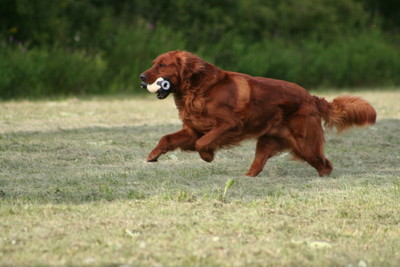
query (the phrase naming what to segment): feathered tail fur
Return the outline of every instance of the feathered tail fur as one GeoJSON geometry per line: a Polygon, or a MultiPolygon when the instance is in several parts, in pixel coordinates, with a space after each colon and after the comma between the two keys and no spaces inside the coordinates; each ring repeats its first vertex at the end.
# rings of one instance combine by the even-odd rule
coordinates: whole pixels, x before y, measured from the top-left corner
{"type": "Polygon", "coordinates": [[[371,125],[375,123],[377,114],[375,110],[369,102],[361,98],[353,96],[341,96],[336,98],[331,102],[326,101],[325,99],[314,96],[315,103],[320,111],[326,127],[331,128],[335,127],[339,133],[346,129],[350,127],[357,126],[364,126],[371,125]]]}

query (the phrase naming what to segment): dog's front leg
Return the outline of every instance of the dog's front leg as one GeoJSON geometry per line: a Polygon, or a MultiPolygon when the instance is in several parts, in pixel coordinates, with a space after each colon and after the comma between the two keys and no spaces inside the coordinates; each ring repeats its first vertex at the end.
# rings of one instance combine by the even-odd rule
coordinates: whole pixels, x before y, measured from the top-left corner
{"type": "Polygon", "coordinates": [[[195,150],[195,143],[198,137],[194,131],[189,128],[185,128],[175,133],[169,134],[162,137],[155,148],[151,151],[147,158],[147,162],[156,162],[159,156],[175,149],[180,148],[184,150],[195,150]]]}
{"type": "Polygon", "coordinates": [[[197,151],[213,151],[218,148],[216,147],[218,146],[215,141],[217,140],[227,132],[234,127],[231,123],[227,123],[223,122],[224,123],[219,123],[207,133],[196,141],[196,145],[195,146],[197,151]]]}

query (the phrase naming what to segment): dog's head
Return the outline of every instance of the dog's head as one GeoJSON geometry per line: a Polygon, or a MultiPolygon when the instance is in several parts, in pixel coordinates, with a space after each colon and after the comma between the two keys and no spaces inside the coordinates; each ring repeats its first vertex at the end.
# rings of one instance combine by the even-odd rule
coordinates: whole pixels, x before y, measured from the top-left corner
{"type": "Polygon", "coordinates": [[[149,69],[140,75],[141,83],[142,87],[147,89],[153,93],[157,93],[157,97],[160,99],[164,99],[171,93],[183,93],[186,88],[192,84],[194,80],[194,76],[198,75],[205,70],[206,65],[208,64],[198,57],[186,51],[172,51],[159,55],[153,62],[153,66],[149,69]],[[167,81],[170,85],[166,91],[161,85],[160,81],[167,81]]]}

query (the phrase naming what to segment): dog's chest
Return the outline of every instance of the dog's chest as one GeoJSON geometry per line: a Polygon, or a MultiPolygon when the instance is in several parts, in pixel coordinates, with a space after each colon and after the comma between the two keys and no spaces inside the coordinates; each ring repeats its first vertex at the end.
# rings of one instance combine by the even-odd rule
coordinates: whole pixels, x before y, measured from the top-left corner
{"type": "Polygon", "coordinates": [[[201,97],[196,97],[195,95],[191,95],[180,99],[175,99],[175,103],[179,111],[179,116],[183,123],[198,132],[203,133],[207,132],[213,128],[215,123],[215,116],[211,116],[214,114],[210,114],[212,110],[209,109],[209,104],[205,99],[201,97]]]}
{"type": "Polygon", "coordinates": [[[208,115],[206,111],[201,112],[198,110],[193,110],[185,108],[181,110],[180,110],[179,114],[181,119],[184,124],[195,130],[199,132],[207,132],[213,128],[214,124],[214,119],[213,119],[209,116],[208,115]]]}
{"type": "Polygon", "coordinates": [[[184,120],[184,123],[190,127],[191,128],[199,132],[205,133],[206,132],[210,131],[213,127],[214,123],[211,121],[206,119],[200,118],[189,118],[188,120],[184,120]]]}

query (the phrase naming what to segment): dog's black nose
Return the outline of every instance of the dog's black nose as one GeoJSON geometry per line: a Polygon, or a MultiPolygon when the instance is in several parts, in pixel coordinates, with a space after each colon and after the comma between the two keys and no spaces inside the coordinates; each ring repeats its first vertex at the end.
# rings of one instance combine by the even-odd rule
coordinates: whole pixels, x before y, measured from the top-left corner
{"type": "Polygon", "coordinates": [[[140,79],[143,81],[146,81],[147,77],[147,75],[143,73],[140,75],[140,79]]]}

